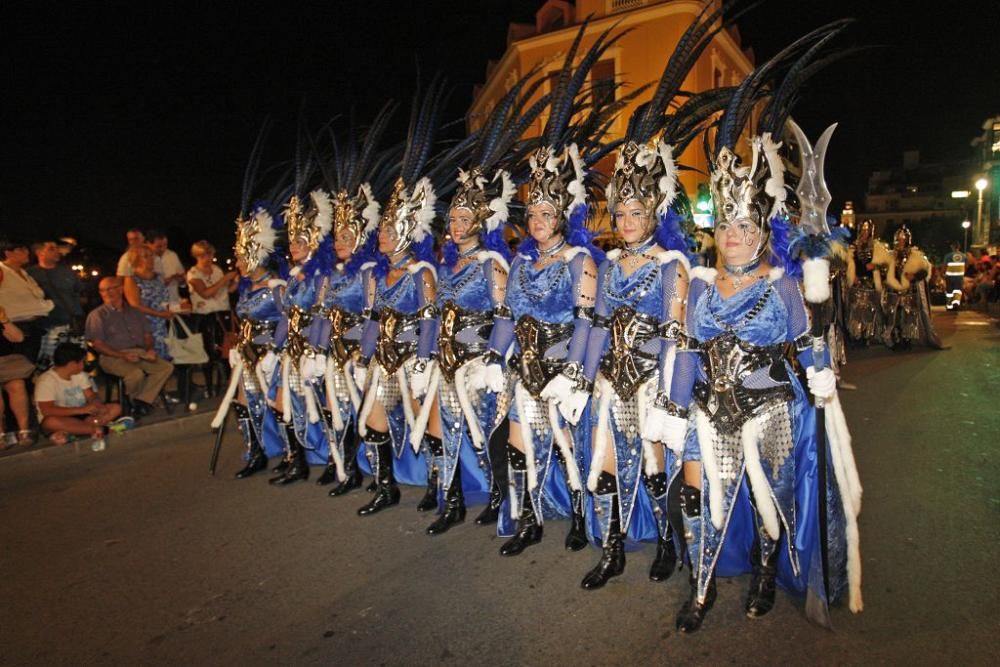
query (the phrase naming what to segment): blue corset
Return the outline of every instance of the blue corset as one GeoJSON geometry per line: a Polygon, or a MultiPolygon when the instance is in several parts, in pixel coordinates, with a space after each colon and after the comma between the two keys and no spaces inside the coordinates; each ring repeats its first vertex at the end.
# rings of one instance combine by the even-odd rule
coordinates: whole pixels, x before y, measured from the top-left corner
{"type": "Polygon", "coordinates": [[[390,308],[404,314],[414,314],[418,311],[420,302],[418,297],[416,276],[408,272],[390,287],[387,283],[387,275],[378,277],[376,281],[376,292],[374,310],[379,311],[385,308],[390,308]]]}
{"type": "Polygon", "coordinates": [[[506,303],[511,308],[514,321],[525,315],[529,315],[540,321],[556,324],[569,324],[573,322],[574,316],[575,296],[569,264],[562,261],[556,261],[539,270],[532,267],[531,262],[519,255],[512,265],[507,284],[506,303]]]}
{"type": "Polygon", "coordinates": [[[471,262],[455,273],[454,268],[442,265],[439,269],[439,280],[437,286],[437,301],[439,306],[443,306],[446,302],[451,301],[465,310],[480,311],[491,311],[493,307],[489,286],[483,271],[484,264],[479,262],[471,262]]]}
{"type": "Polygon", "coordinates": [[[360,313],[364,308],[365,297],[364,288],[364,278],[365,272],[359,270],[350,275],[341,269],[332,273],[329,277],[329,281],[322,306],[325,308],[338,307],[350,313],[360,313]]]}
{"type": "Polygon", "coordinates": [[[695,305],[695,330],[688,333],[700,341],[707,341],[725,332],[719,320],[734,328],[740,339],[757,346],[767,346],[782,343],[788,340],[788,315],[783,301],[767,280],[761,280],[756,284],[733,295],[728,299],[723,299],[714,286],[709,286],[695,305]],[[767,299],[759,313],[749,322],[745,323],[745,317],[767,291],[767,299]]]}
{"type": "Polygon", "coordinates": [[[630,306],[639,313],[648,315],[660,320],[663,312],[662,268],[658,262],[649,262],[626,276],[620,263],[612,262],[603,275],[603,279],[599,287],[600,293],[607,311],[604,315],[609,316],[620,306],[630,306]]]}
{"type": "Polygon", "coordinates": [[[309,310],[316,304],[317,284],[320,278],[318,274],[312,278],[308,277],[303,280],[298,280],[295,276],[289,279],[284,295],[283,301],[283,305],[287,310],[296,305],[303,310],[309,310]]]}
{"type": "Polygon", "coordinates": [[[236,312],[239,318],[257,321],[278,321],[281,317],[280,306],[275,299],[273,290],[267,286],[254,289],[241,290],[236,306],[236,312]]]}

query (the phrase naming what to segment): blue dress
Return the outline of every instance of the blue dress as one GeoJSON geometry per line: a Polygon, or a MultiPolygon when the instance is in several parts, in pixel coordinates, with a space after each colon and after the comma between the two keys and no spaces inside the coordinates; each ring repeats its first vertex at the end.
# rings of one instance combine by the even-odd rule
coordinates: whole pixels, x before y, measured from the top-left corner
{"type": "MultiPolygon", "coordinates": [[[[255,288],[251,284],[241,286],[235,309],[237,315],[241,322],[248,322],[252,328],[253,337],[252,344],[255,349],[257,362],[273,342],[273,332],[282,316],[279,306],[279,294],[277,289],[265,285],[273,276],[267,274],[257,282],[263,286],[255,288]]],[[[281,455],[284,449],[284,439],[273,411],[268,408],[266,400],[266,386],[261,383],[262,375],[258,375],[257,363],[249,364],[243,359],[244,366],[242,384],[251,418],[250,425],[256,432],[257,438],[269,458],[281,455]]],[[[249,442],[248,434],[244,434],[245,441],[249,442]]],[[[249,459],[249,451],[245,454],[249,459]]]]}
{"type": "MultiPolygon", "coordinates": [[[[157,275],[150,279],[146,279],[133,275],[139,291],[142,304],[156,310],[167,310],[169,303],[169,293],[161,277],[157,275]]],[[[166,345],[166,339],[168,328],[168,321],[161,317],[146,315],[151,331],[157,356],[168,361],[173,360],[166,345]]]]}

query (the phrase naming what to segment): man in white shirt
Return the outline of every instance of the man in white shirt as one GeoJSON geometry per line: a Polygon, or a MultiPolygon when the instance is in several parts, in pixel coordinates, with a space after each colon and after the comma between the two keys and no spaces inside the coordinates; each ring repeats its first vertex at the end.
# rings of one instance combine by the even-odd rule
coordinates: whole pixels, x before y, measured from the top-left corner
{"type": "Polygon", "coordinates": [[[168,288],[171,310],[179,310],[180,302],[179,285],[186,281],[185,269],[176,253],[168,248],[168,239],[165,233],[157,229],[151,229],[146,234],[146,245],[154,252],[155,262],[154,270],[160,274],[168,288]]]}
{"type": "Polygon", "coordinates": [[[48,434],[62,433],[84,436],[92,435],[120,416],[122,408],[116,403],[106,404],[101,401],[94,390],[92,380],[84,371],[85,352],[81,347],[67,342],[57,346],[53,354],[54,366],[36,379],[34,397],[41,429],[48,434]]]}

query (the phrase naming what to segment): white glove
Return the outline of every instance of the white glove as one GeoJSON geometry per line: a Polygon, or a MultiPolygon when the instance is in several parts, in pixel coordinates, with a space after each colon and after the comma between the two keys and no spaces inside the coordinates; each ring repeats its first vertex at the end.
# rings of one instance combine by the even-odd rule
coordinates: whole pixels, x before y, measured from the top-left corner
{"type": "Polygon", "coordinates": [[[354,365],[353,372],[353,377],[359,389],[364,390],[367,377],[367,368],[363,365],[359,363],[354,365]]]}
{"type": "Polygon", "coordinates": [[[236,347],[231,347],[228,353],[228,358],[229,364],[231,368],[236,368],[241,362],[241,357],[236,347]]]}
{"type": "Polygon", "coordinates": [[[590,397],[590,393],[577,389],[572,389],[570,395],[562,400],[558,404],[558,408],[564,419],[574,425],[577,425],[590,397]]]}
{"type": "Polygon", "coordinates": [[[487,385],[486,378],[487,366],[480,359],[475,359],[468,364],[468,369],[465,376],[466,380],[466,387],[468,391],[473,392],[485,389],[487,385]]]}
{"type": "Polygon", "coordinates": [[[422,370],[415,370],[409,379],[410,389],[411,393],[415,399],[422,399],[427,393],[430,375],[433,368],[433,362],[427,360],[422,370]]]}
{"type": "Polygon", "coordinates": [[[310,372],[308,377],[314,379],[320,379],[325,376],[328,359],[325,354],[318,354],[313,358],[309,368],[310,372]]]}
{"type": "Polygon", "coordinates": [[[829,368],[825,368],[817,372],[811,365],[806,370],[808,387],[813,396],[820,399],[826,400],[832,397],[836,391],[836,377],[833,371],[829,368]]]}
{"type": "Polygon", "coordinates": [[[488,364],[485,368],[485,386],[488,392],[497,393],[502,392],[505,386],[505,381],[502,367],[498,364],[488,364]]]}
{"type": "Polygon", "coordinates": [[[278,357],[273,350],[268,350],[264,357],[262,359],[259,364],[266,377],[270,377],[278,363],[278,357]]]}
{"type": "Polygon", "coordinates": [[[549,400],[560,403],[564,400],[569,398],[576,389],[576,382],[565,375],[561,373],[547,383],[540,395],[541,399],[549,400]]]}
{"type": "Polygon", "coordinates": [[[653,442],[659,442],[663,441],[664,435],[664,429],[666,421],[670,416],[665,409],[653,406],[649,410],[641,426],[640,434],[642,439],[653,442]]]}
{"type": "Polygon", "coordinates": [[[683,455],[687,430],[687,420],[683,418],[667,414],[665,414],[663,423],[661,424],[660,439],[669,449],[679,456],[683,455]]]}

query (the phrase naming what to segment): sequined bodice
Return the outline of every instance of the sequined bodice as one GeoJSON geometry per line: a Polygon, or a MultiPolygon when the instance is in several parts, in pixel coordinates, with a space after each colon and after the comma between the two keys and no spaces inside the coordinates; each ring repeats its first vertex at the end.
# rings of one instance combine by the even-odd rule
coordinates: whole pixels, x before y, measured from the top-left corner
{"type": "Polygon", "coordinates": [[[768,281],[762,280],[725,300],[713,286],[708,287],[695,304],[695,331],[688,333],[699,341],[705,342],[726,332],[728,325],[741,340],[756,346],[766,346],[783,343],[788,339],[788,315],[783,301],[768,281]],[[756,308],[766,291],[768,296],[760,307],[756,308]]]}
{"type": "Polygon", "coordinates": [[[386,307],[404,314],[415,314],[419,308],[419,303],[417,290],[418,286],[415,274],[408,272],[390,287],[387,282],[387,275],[378,277],[376,281],[376,292],[374,310],[379,312],[386,307]]]}
{"type": "Polygon", "coordinates": [[[325,308],[338,307],[348,312],[359,313],[364,309],[364,278],[365,272],[359,270],[349,274],[341,269],[330,274],[329,279],[322,306],[325,308]]]}
{"type": "Polygon", "coordinates": [[[506,303],[511,309],[515,321],[523,315],[529,315],[540,321],[558,324],[568,324],[572,322],[575,303],[575,295],[569,265],[563,261],[556,261],[540,269],[535,269],[530,262],[519,255],[512,265],[507,285],[506,303]]]}
{"type": "Polygon", "coordinates": [[[318,276],[312,279],[308,278],[300,280],[295,277],[289,279],[283,298],[283,307],[287,310],[293,306],[297,306],[301,309],[308,310],[314,305],[316,300],[318,276]]]}
{"type": "Polygon", "coordinates": [[[270,287],[264,286],[256,289],[248,288],[240,291],[236,307],[236,314],[242,319],[248,319],[256,321],[265,321],[274,322],[281,318],[280,308],[274,297],[274,292],[270,287]]]}
{"type": "Polygon", "coordinates": [[[641,313],[660,319],[663,311],[662,274],[659,263],[651,261],[638,268],[630,274],[626,275],[621,264],[613,261],[604,274],[600,290],[609,315],[621,306],[628,306],[641,313]]]}
{"type": "Polygon", "coordinates": [[[455,272],[454,267],[449,267],[442,265],[439,269],[439,280],[437,286],[437,305],[442,306],[449,301],[466,310],[479,311],[485,311],[493,309],[488,282],[483,271],[483,264],[477,261],[471,261],[455,272]]]}

